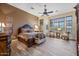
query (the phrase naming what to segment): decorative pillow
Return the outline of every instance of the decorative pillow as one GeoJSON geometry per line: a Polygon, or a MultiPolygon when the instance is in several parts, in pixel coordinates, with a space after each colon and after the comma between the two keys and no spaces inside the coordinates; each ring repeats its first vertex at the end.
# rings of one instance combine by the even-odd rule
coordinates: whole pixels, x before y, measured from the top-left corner
{"type": "Polygon", "coordinates": [[[43,33],[38,33],[37,35],[36,33],[36,38],[39,38],[40,40],[46,37],[45,36],[43,33]]]}

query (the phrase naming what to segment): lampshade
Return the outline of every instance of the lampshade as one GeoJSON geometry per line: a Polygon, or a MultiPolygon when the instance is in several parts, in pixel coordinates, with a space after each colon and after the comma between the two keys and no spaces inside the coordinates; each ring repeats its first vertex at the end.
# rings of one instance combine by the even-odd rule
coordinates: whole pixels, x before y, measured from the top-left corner
{"type": "Polygon", "coordinates": [[[37,25],[34,26],[34,31],[39,31],[39,29],[37,25]]]}
{"type": "Polygon", "coordinates": [[[36,26],[35,24],[35,28],[38,28],[37,24],[36,26]]]}

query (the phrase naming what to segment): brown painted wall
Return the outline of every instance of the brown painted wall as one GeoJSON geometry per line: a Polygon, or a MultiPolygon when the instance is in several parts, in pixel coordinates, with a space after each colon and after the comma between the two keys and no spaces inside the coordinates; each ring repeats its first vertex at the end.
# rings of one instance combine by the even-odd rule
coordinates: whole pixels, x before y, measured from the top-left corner
{"type": "MultiPolygon", "coordinates": [[[[3,19],[0,19],[0,21],[3,20],[5,18],[5,15],[10,16],[13,18],[13,30],[14,30],[14,33],[18,33],[16,32],[19,27],[23,26],[24,24],[31,24],[33,27],[35,24],[38,24],[38,20],[37,21],[38,17],[34,16],[35,15],[30,14],[17,8],[16,8],[7,4],[1,4],[1,8],[0,8],[0,17],[2,17],[3,19]],[[7,12],[7,10],[12,12],[7,12]],[[6,6],[6,9],[5,6],[6,6]],[[6,11],[4,12],[4,11],[6,11]],[[5,12],[6,12],[6,13],[5,12]]],[[[5,20],[4,20],[5,21],[5,20]]]]}
{"type": "Polygon", "coordinates": [[[38,18],[37,17],[30,14],[26,12],[20,10],[16,10],[14,13],[8,14],[12,16],[14,21],[13,20],[14,31],[16,34],[17,29],[25,24],[31,24],[33,26],[36,24],[38,24],[38,19],[37,21],[38,18]]]}

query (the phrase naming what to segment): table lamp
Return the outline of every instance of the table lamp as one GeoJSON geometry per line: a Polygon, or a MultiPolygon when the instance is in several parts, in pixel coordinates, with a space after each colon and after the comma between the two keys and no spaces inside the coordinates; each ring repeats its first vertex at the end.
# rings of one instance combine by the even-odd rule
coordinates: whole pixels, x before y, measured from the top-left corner
{"type": "Polygon", "coordinates": [[[34,31],[39,31],[39,28],[36,24],[34,27],[34,31]]]}

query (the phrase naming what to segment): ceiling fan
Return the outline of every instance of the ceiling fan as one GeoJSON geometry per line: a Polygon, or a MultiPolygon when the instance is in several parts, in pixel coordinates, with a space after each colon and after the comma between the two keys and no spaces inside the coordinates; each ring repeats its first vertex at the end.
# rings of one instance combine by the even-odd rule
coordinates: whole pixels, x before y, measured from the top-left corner
{"type": "Polygon", "coordinates": [[[49,16],[50,13],[53,13],[53,11],[49,11],[49,13],[46,8],[46,5],[44,5],[44,12],[42,13],[39,12],[39,14],[42,14],[42,16],[47,15],[45,16],[49,16]]]}

